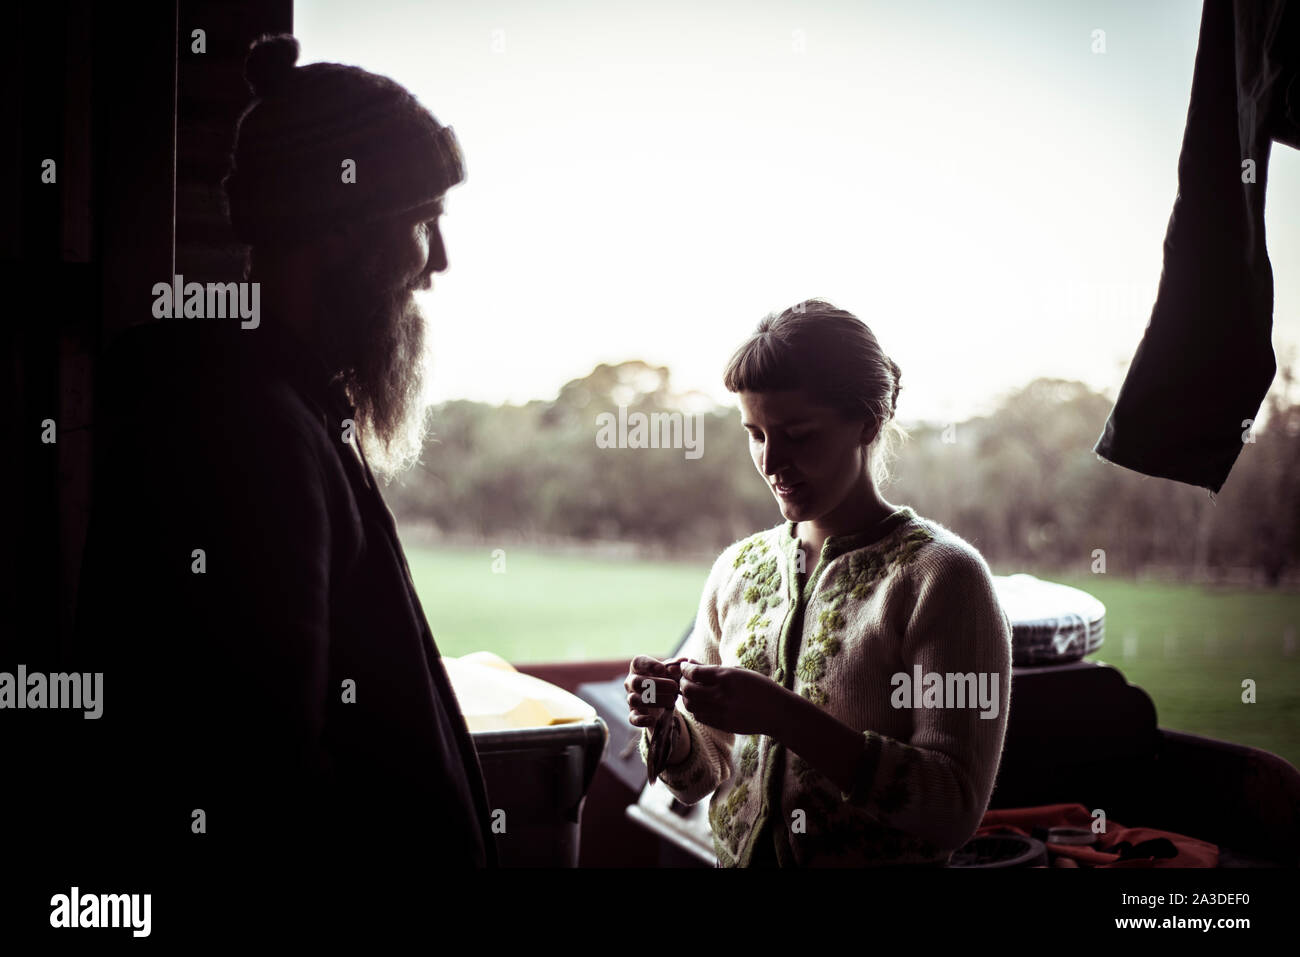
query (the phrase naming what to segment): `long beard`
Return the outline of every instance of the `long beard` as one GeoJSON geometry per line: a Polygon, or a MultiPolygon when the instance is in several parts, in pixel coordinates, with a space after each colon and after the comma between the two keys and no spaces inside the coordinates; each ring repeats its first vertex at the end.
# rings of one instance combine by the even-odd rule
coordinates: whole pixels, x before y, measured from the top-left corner
{"type": "Polygon", "coordinates": [[[429,359],[426,347],[426,322],[411,288],[383,278],[380,267],[371,262],[355,273],[327,278],[329,311],[321,323],[322,344],[329,367],[339,372],[355,410],[356,431],[371,468],[386,480],[411,467],[418,459],[427,433],[429,405],[424,395],[429,359]]]}

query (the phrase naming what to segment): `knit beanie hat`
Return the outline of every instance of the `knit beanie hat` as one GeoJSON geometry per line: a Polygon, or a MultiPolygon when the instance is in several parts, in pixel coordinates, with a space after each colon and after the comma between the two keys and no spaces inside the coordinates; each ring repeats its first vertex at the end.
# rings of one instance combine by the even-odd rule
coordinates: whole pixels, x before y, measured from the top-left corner
{"type": "Polygon", "coordinates": [[[318,63],[295,67],[299,54],[298,40],[289,34],[266,35],[252,42],[243,73],[256,98],[237,121],[232,168],[222,182],[235,237],[250,245],[293,244],[335,226],[368,223],[429,208],[451,187],[466,178],[462,153],[451,127],[443,127],[415,97],[392,79],[338,63],[318,63]]]}

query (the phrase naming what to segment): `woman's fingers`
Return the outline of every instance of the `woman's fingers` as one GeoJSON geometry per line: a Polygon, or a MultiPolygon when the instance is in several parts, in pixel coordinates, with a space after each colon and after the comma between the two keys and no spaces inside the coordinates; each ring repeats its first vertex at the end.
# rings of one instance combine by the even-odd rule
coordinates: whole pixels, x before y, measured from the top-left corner
{"type": "Polygon", "coordinates": [[[631,663],[628,677],[625,681],[629,711],[629,722],[632,726],[653,730],[663,718],[666,710],[675,708],[675,702],[680,693],[680,664],[690,660],[683,656],[664,661],[648,656],[637,656],[631,663]]]}
{"type": "Polygon", "coordinates": [[[664,709],[656,709],[655,713],[645,713],[631,712],[629,716],[629,723],[635,727],[645,728],[649,729],[655,727],[661,718],[664,709]]]}
{"type": "Polygon", "coordinates": [[[698,684],[717,684],[725,675],[729,669],[721,666],[711,666],[692,661],[687,663],[688,667],[683,670],[683,677],[689,679],[698,684]]]}
{"type": "Polygon", "coordinates": [[[667,676],[666,664],[653,657],[642,655],[634,658],[631,663],[629,674],[659,676],[667,676]]]}
{"type": "Polygon", "coordinates": [[[683,676],[678,685],[680,696],[687,710],[693,714],[700,708],[707,708],[720,695],[720,690],[715,683],[708,683],[683,676]]]}
{"type": "Polygon", "coordinates": [[[630,708],[636,711],[645,712],[657,711],[663,708],[672,706],[678,694],[678,682],[670,678],[656,678],[642,675],[629,679],[627,700],[630,708]]]}
{"type": "Polygon", "coordinates": [[[680,672],[674,662],[670,668],[669,664],[649,656],[639,656],[633,659],[624,687],[631,694],[643,695],[643,703],[653,706],[664,693],[675,695],[680,672]],[[649,688],[655,689],[651,695],[649,688]]]}

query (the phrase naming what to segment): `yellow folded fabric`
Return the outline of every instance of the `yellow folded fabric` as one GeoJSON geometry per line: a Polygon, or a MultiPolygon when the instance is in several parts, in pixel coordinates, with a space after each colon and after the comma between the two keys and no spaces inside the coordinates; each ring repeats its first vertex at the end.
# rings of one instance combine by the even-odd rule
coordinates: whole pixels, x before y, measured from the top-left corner
{"type": "Polygon", "coordinates": [[[518,729],[592,720],[597,715],[594,708],[558,686],[519,672],[503,659],[489,652],[477,652],[458,658],[446,657],[442,659],[470,731],[518,729]]]}

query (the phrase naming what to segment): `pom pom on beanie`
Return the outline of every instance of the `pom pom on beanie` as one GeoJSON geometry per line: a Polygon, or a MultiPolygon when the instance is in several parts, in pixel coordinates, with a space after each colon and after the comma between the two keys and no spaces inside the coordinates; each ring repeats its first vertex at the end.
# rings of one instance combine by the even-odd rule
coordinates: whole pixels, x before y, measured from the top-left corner
{"type": "Polygon", "coordinates": [[[235,238],[252,245],[296,244],[340,226],[372,223],[400,216],[423,216],[450,187],[465,180],[464,158],[452,128],[443,125],[407,90],[389,78],[338,62],[296,65],[300,52],[298,40],[289,34],[263,34],[250,45],[243,74],[255,98],[238,120],[231,167],[222,182],[235,238]]]}
{"type": "Polygon", "coordinates": [[[264,34],[252,43],[245,65],[244,76],[255,96],[264,97],[273,95],[283,88],[293,71],[300,54],[299,43],[295,37],[285,34],[276,35],[264,34]]]}

